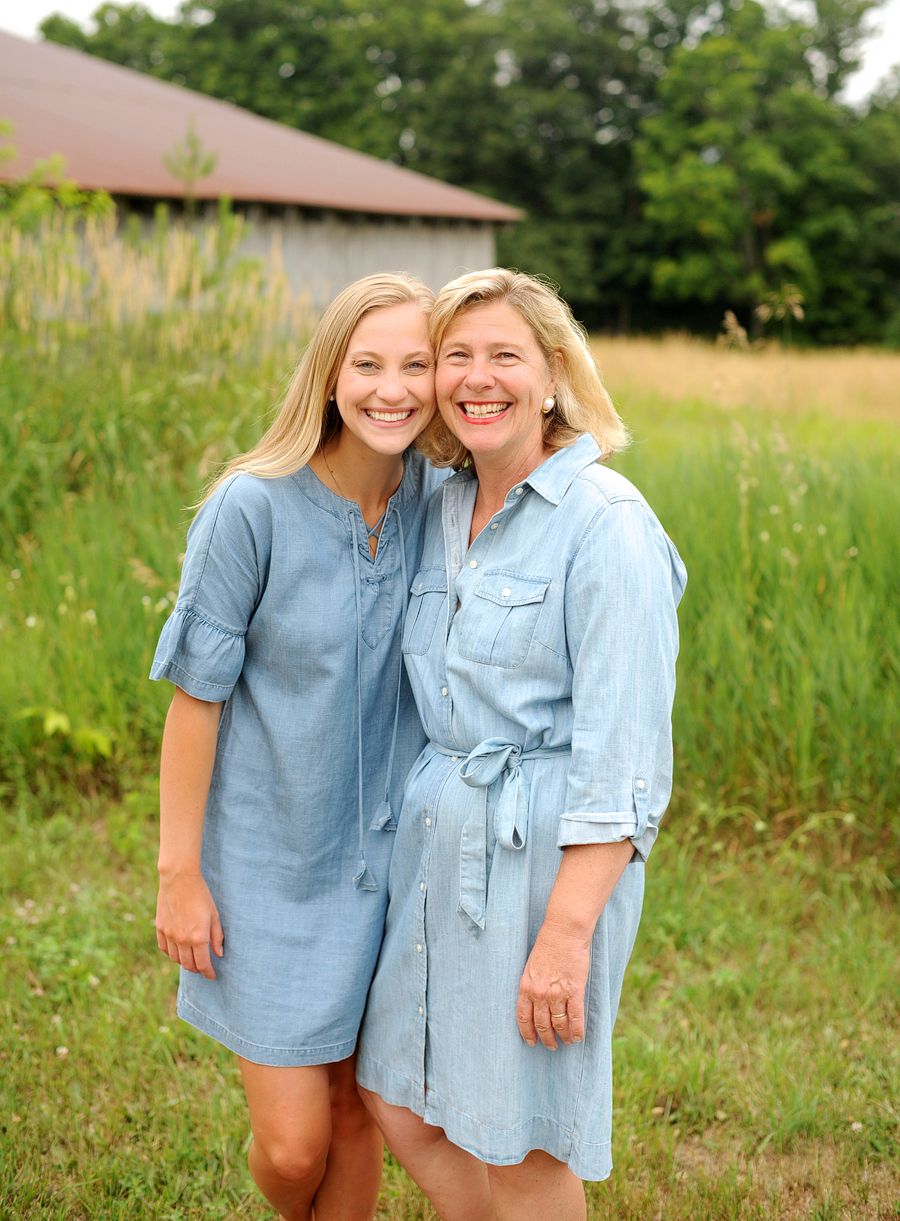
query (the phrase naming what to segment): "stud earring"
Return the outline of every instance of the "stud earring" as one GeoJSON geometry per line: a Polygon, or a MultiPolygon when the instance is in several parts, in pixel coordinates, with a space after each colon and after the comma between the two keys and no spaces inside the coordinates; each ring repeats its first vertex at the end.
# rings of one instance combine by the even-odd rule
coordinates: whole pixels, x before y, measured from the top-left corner
{"type": "Polygon", "coordinates": [[[554,408],[556,404],[556,400],[553,396],[549,396],[543,400],[542,411],[545,415],[550,413],[554,408]]]}

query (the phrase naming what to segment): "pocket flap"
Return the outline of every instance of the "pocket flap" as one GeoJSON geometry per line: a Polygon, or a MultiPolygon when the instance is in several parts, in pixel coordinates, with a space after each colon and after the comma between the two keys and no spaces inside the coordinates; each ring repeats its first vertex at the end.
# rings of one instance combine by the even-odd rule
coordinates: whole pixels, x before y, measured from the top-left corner
{"type": "Polygon", "coordinates": [[[548,579],[521,575],[501,571],[485,574],[475,590],[476,595],[502,606],[517,606],[542,602],[550,583],[548,579]]]}
{"type": "Polygon", "coordinates": [[[448,587],[446,571],[442,569],[421,570],[414,579],[410,588],[410,595],[417,596],[434,592],[446,593],[448,587]]]}

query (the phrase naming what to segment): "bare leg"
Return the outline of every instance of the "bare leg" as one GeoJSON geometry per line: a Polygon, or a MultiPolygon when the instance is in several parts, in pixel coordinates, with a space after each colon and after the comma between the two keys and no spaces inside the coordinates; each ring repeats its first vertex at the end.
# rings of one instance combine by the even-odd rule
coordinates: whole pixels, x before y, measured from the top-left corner
{"type": "Polygon", "coordinates": [[[426,1195],[442,1221],[496,1221],[486,1169],[483,1163],[451,1142],[441,1128],[426,1124],[423,1119],[407,1108],[389,1105],[376,1093],[360,1088],[360,1093],[379,1126],[393,1155],[426,1195]]]}
{"type": "Polygon", "coordinates": [[[285,1221],[370,1221],[375,1210],[381,1173],[381,1140],[355,1089],[353,1058],[331,1065],[283,1068],[254,1064],[239,1057],[253,1133],[248,1160],[252,1175],[263,1195],[285,1221]]]}
{"type": "Polygon", "coordinates": [[[521,1164],[510,1166],[487,1166],[487,1170],[497,1221],[586,1221],[586,1205],[583,1184],[564,1164],[543,1151],[536,1150],[529,1153],[521,1164]]]}
{"type": "Polygon", "coordinates": [[[349,1059],[330,1065],[331,1143],[328,1152],[325,1174],[314,1200],[315,1221],[371,1221],[376,1211],[383,1168],[384,1142],[380,1131],[363,1103],[357,1088],[354,1056],[349,1059]]]}

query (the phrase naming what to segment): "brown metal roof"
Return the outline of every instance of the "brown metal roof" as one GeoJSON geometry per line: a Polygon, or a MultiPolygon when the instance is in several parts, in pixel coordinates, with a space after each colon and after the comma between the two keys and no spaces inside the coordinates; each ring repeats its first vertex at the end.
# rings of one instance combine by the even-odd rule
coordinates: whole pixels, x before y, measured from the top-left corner
{"type": "Polygon", "coordinates": [[[517,209],[258,116],[243,109],[51,42],[34,43],[0,31],[0,116],[13,121],[12,143],[18,148],[18,159],[0,166],[0,178],[18,177],[37,161],[59,152],[66,158],[66,173],[85,188],[103,188],[113,194],[174,198],[184,195],[183,185],[167,174],[162,155],[183,139],[190,119],[206,148],[219,154],[215,171],[196,185],[196,195],[207,200],[227,194],[236,200],[291,204],[356,212],[508,222],[522,217],[517,209]]]}

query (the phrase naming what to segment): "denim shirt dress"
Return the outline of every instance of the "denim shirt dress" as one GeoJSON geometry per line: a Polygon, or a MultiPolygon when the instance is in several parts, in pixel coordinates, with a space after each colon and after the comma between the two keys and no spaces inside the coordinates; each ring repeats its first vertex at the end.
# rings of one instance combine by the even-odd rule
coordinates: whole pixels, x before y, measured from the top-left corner
{"type": "Polygon", "coordinates": [[[518,1164],[530,1150],[544,1149],[583,1179],[601,1180],[611,1172],[611,1038],[622,981],[642,910],[644,867],[672,789],[671,717],[678,638],[676,610],[687,576],[676,550],[642,496],[624,477],[597,463],[599,448],[587,434],[550,457],[508,494],[503,507],[471,544],[467,544],[478,481],[466,470],[445,481],[430,503],[422,563],[414,577],[403,641],[405,661],[429,741],[408,778],[389,880],[390,901],[382,950],[360,1036],[358,1077],[362,1085],[442,1128],[453,1142],[492,1165],[518,1164]],[[515,1020],[519,983],[567,845],[619,841],[629,836],[636,850],[595,928],[586,997],[587,1027],[584,1042],[553,1051],[525,1045],[515,1020]]]}
{"type": "Polygon", "coordinates": [[[442,478],[415,450],[409,450],[400,487],[389,502],[374,560],[359,506],[329,491],[307,466],[287,477],[268,480],[238,473],[205,503],[191,526],[178,602],[162,633],[150,677],[168,679],[197,699],[224,702],[203,832],[202,872],[218,908],[224,931],[224,957],[212,957],[216,980],[181,970],[178,1015],[250,1061],[279,1067],[334,1062],[352,1054],[382,936],[389,864],[403,782],[425,739],[401,661],[400,635],[410,574],[418,569],[427,499],[442,478]]]}

